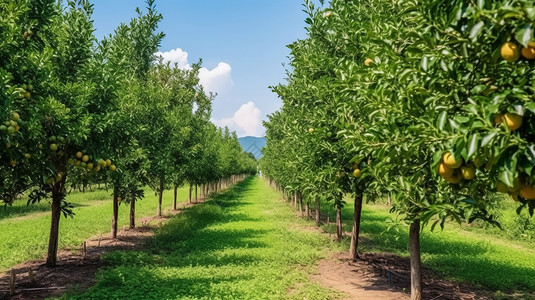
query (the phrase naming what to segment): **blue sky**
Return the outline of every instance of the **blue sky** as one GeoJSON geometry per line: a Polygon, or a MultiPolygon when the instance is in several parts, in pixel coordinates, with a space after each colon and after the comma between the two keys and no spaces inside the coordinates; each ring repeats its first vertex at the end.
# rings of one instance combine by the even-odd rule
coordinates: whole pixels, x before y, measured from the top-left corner
{"type": "MultiPolygon", "coordinates": [[[[219,126],[228,126],[240,136],[252,135],[260,136],[266,132],[261,125],[261,121],[280,107],[281,103],[268,87],[285,81],[285,68],[282,64],[288,61],[289,50],[286,45],[296,40],[305,38],[305,21],[306,15],[303,11],[302,0],[269,0],[265,1],[241,0],[156,0],[157,9],[164,17],[158,29],[166,34],[160,48],[160,54],[169,60],[178,62],[183,67],[196,62],[202,57],[205,69],[200,73],[201,81],[206,89],[216,91],[218,95],[213,103],[212,121],[219,126]]],[[[141,0],[92,0],[94,7],[94,24],[98,40],[112,32],[122,22],[127,22],[136,15],[135,7],[145,8],[145,2],[141,0]]]]}

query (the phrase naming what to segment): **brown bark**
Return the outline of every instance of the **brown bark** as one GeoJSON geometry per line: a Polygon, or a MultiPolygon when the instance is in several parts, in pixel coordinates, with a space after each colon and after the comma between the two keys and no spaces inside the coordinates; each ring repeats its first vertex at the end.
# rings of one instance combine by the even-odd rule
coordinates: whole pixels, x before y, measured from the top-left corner
{"type": "Polygon", "coordinates": [[[363,196],[357,187],[354,202],[354,213],[352,233],[351,237],[350,250],[350,256],[355,260],[360,258],[358,254],[358,247],[360,227],[361,220],[361,216],[363,201],[363,196]]]}
{"type": "Polygon", "coordinates": [[[420,236],[420,220],[415,220],[410,226],[410,234],[409,239],[410,255],[411,277],[411,300],[421,300],[422,296],[422,276],[421,271],[420,236]]]}
{"type": "Polygon", "coordinates": [[[298,197],[299,211],[301,212],[301,216],[303,216],[304,213],[303,208],[303,202],[302,195],[300,191],[297,192],[298,197]]]}
{"type": "Polygon", "coordinates": [[[192,185],[190,182],[189,189],[189,203],[192,203],[192,185]]]}
{"type": "Polygon", "coordinates": [[[61,207],[62,195],[60,187],[61,183],[62,182],[54,184],[53,188],[51,210],[52,208],[51,217],[51,223],[48,249],[46,265],[50,267],[55,267],[57,262],[57,257],[59,234],[59,225],[61,214],[61,207]]]}
{"type": "Polygon", "coordinates": [[[134,229],[136,225],[135,224],[135,211],[136,199],[134,196],[132,200],[131,198],[130,207],[130,229],[134,229]]]}
{"type": "Polygon", "coordinates": [[[174,193],[173,206],[173,210],[177,210],[177,190],[178,188],[175,184],[174,189],[174,193]]]}
{"type": "Polygon", "coordinates": [[[341,241],[342,237],[342,226],[341,213],[341,209],[338,205],[337,207],[336,212],[336,218],[337,236],[337,240],[340,241],[341,241]]]}
{"type": "Polygon", "coordinates": [[[117,237],[118,217],[118,205],[119,207],[118,198],[118,193],[117,189],[114,189],[113,200],[113,209],[112,216],[111,235],[112,239],[114,239],[117,237]]]}
{"type": "Polygon", "coordinates": [[[310,205],[308,199],[305,205],[306,217],[309,218],[310,218],[310,205]]]}
{"type": "Polygon", "coordinates": [[[319,198],[316,198],[315,203],[315,218],[316,224],[319,228],[320,224],[320,202],[319,198]]]}
{"type": "Polygon", "coordinates": [[[198,201],[198,187],[196,183],[195,185],[195,203],[199,202],[198,201]]]}
{"type": "Polygon", "coordinates": [[[163,195],[164,183],[163,179],[160,179],[159,183],[158,194],[158,203],[157,212],[157,216],[162,216],[162,201],[163,195]]]}

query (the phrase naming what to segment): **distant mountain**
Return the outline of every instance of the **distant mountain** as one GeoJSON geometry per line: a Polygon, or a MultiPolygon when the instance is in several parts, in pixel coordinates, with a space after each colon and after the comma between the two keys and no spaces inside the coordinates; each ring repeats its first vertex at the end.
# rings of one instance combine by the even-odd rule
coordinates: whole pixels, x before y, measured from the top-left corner
{"type": "Polygon", "coordinates": [[[266,146],[266,141],[268,140],[264,137],[259,137],[248,136],[244,137],[238,138],[238,140],[242,147],[244,151],[252,153],[255,157],[257,159],[261,157],[262,157],[262,151],[261,153],[262,148],[266,146]]]}

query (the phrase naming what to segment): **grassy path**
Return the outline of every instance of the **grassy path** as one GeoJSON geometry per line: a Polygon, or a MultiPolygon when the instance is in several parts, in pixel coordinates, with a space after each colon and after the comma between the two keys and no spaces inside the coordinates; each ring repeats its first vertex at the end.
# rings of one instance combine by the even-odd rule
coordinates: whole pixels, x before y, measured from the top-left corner
{"type": "Polygon", "coordinates": [[[92,299],[301,299],[333,299],[336,294],[310,282],[308,275],[313,272],[317,261],[330,253],[329,249],[340,250],[328,237],[303,230],[307,223],[297,218],[288,206],[278,201],[280,197],[259,178],[249,178],[235,186],[225,193],[202,205],[186,210],[158,229],[149,249],[142,251],[120,251],[109,253],[102,258],[111,266],[98,274],[98,283],[83,295],[66,295],[65,298],[92,299]]]}
{"type": "MultiPolygon", "coordinates": [[[[41,258],[46,255],[50,225],[50,207],[47,202],[26,206],[26,200],[19,200],[11,207],[0,208],[0,270],[6,269],[16,264],[27,260],[41,258]]],[[[92,192],[80,193],[75,193],[68,195],[66,200],[73,203],[75,214],[74,218],[62,218],[60,222],[60,233],[59,248],[80,246],[83,241],[95,235],[109,233],[111,229],[111,218],[112,210],[111,191],[97,190],[92,192]]],[[[152,191],[146,188],[145,193],[146,197],[136,205],[137,217],[153,216],[156,214],[157,198],[152,191]]],[[[129,212],[128,207],[121,205],[119,209],[119,227],[127,225],[129,212]]],[[[172,209],[173,191],[164,191],[163,209],[172,209]]],[[[179,189],[179,201],[186,201],[187,188],[179,189]]]]}

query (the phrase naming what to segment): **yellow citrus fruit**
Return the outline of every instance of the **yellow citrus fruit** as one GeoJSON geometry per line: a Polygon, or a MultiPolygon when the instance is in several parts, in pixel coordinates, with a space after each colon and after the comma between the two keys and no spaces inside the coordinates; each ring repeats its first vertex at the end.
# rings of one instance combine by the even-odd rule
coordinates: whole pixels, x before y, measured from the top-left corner
{"type": "Polygon", "coordinates": [[[106,162],[106,166],[110,166],[112,163],[110,159],[107,159],[106,162]]]}
{"type": "Polygon", "coordinates": [[[361,170],[357,168],[357,170],[356,168],[353,172],[353,176],[356,178],[362,177],[361,176],[361,170]]]}
{"type": "Polygon", "coordinates": [[[83,153],[79,151],[79,152],[76,153],[76,157],[78,158],[82,158],[83,154],[83,153]]]}
{"type": "Polygon", "coordinates": [[[526,47],[523,47],[521,51],[522,56],[527,59],[530,60],[531,60],[535,59],[535,48],[530,46],[526,47]]]}
{"type": "Polygon", "coordinates": [[[327,11],[324,16],[326,17],[324,18],[328,18],[331,17],[332,13],[331,11],[327,11]]]}
{"type": "Polygon", "coordinates": [[[507,193],[509,190],[507,185],[501,181],[498,181],[496,184],[496,190],[499,192],[503,193],[507,193]]]}
{"type": "Polygon", "coordinates": [[[461,168],[462,177],[467,180],[470,180],[474,178],[475,176],[476,170],[474,165],[470,164],[469,165],[463,166],[461,168]]]}
{"type": "Polygon", "coordinates": [[[27,157],[27,159],[31,158],[31,155],[29,153],[25,153],[24,155],[26,159],[27,157]]]}
{"type": "Polygon", "coordinates": [[[93,163],[88,163],[87,165],[87,169],[90,170],[92,170],[94,166],[93,163]]]}
{"type": "Polygon", "coordinates": [[[80,166],[82,162],[78,160],[76,160],[74,164],[77,166],[80,166]]]}
{"type": "Polygon", "coordinates": [[[442,161],[449,167],[453,169],[455,169],[459,168],[462,164],[462,158],[461,158],[458,160],[456,160],[450,152],[445,152],[442,157],[442,161]]]}
{"type": "Polygon", "coordinates": [[[99,172],[101,169],[101,165],[97,165],[94,169],[95,172],[99,172]]]}
{"type": "Polygon", "coordinates": [[[499,125],[503,123],[503,114],[497,114],[494,118],[494,123],[497,125],[499,125]]]}
{"type": "Polygon", "coordinates": [[[527,200],[534,200],[535,198],[535,187],[527,185],[525,186],[523,186],[520,190],[520,195],[527,200]]]}
{"type": "Polygon", "coordinates": [[[501,54],[502,58],[509,62],[513,62],[517,61],[520,57],[520,51],[518,45],[512,42],[507,42],[502,45],[501,50],[501,54]]]}
{"type": "Polygon", "coordinates": [[[314,132],[314,128],[309,128],[308,131],[309,133],[313,133],[314,132]]]}
{"type": "Polygon", "coordinates": [[[452,175],[453,173],[453,169],[449,167],[443,162],[439,164],[438,169],[438,173],[439,175],[444,177],[444,176],[448,177],[452,175]]]}
{"type": "Polygon", "coordinates": [[[506,113],[503,118],[503,119],[506,123],[509,129],[512,131],[516,130],[521,127],[523,121],[522,116],[519,115],[514,113],[506,113]]]}
{"type": "Polygon", "coordinates": [[[82,160],[83,162],[87,162],[89,160],[89,156],[87,155],[83,155],[82,160]]]}
{"type": "Polygon", "coordinates": [[[57,144],[53,143],[51,144],[50,145],[50,150],[55,151],[57,151],[58,147],[57,144]]]}
{"type": "Polygon", "coordinates": [[[20,115],[16,112],[13,112],[12,115],[12,120],[14,121],[18,121],[20,119],[20,115]]]}
{"type": "Polygon", "coordinates": [[[365,63],[364,61],[365,66],[368,66],[374,61],[370,58],[366,58],[365,63]]]}
{"type": "Polygon", "coordinates": [[[454,172],[452,175],[448,176],[443,176],[444,179],[448,182],[453,184],[457,184],[461,182],[462,178],[463,178],[461,172],[454,172]]]}
{"type": "Polygon", "coordinates": [[[122,201],[122,197],[118,196],[120,197],[117,197],[117,201],[120,202],[122,201]]]}
{"type": "Polygon", "coordinates": [[[114,165],[110,165],[109,168],[109,170],[113,172],[114,171],[116,170],[116,166],[114,165]]]}
{"type": "Polygon", "coordinates": [[[15,160],[10,160],[10,165],[13,167],[15,167],[17,163],[15,160]]]}

